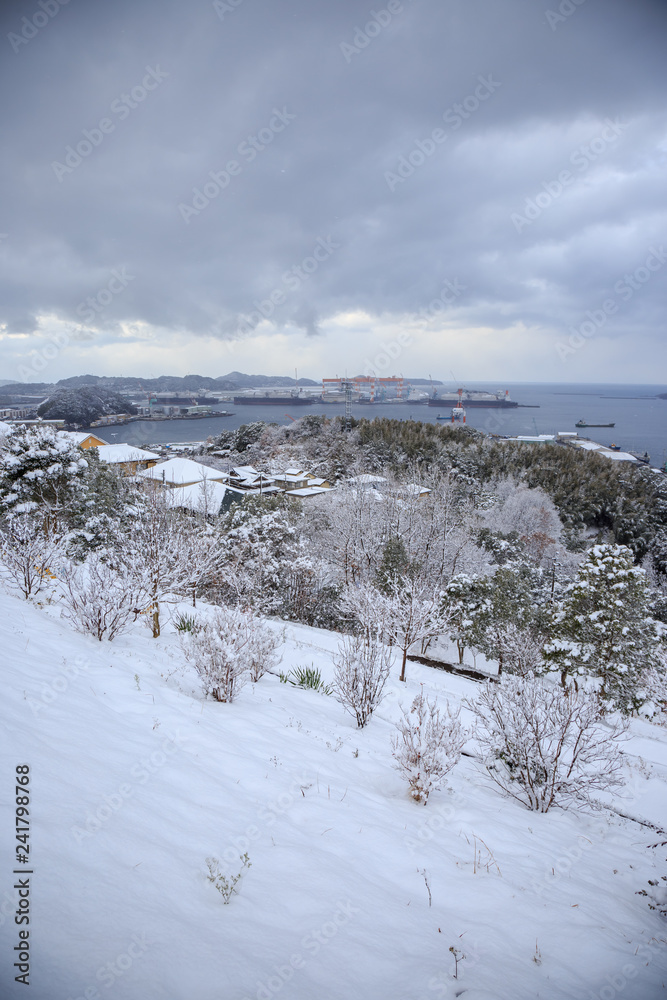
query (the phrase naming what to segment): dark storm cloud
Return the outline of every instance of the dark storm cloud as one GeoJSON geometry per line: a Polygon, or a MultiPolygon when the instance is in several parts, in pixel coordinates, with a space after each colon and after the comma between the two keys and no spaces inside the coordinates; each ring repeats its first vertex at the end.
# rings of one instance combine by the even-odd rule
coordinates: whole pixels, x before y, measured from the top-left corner
{"type": "MultiPolygon", "coordinates": [[[[664,174],[667,155],[664,48],[665,4],[600,0],[404,0],[373,4],[351,0],[237,0],[219,3],[30,1],[3,7],[0,43],[4,46],[0,82],[5,99],[2,210],[2,316],[10,331],[30,333],[39,312],[94,327],[135,320],[191,334],[231,335],[260,319],[255,302],[278,323],[291,321],[315,334],[322,318],[361,307],[373,315],[423,310],[448,279],[466,286],[454,309],[461,324],[566,329],[614,294],[613,285],[640,267],[665,234],[664,174]],[[315,254],[319,239],[336,246],[315,254]]],[[[609,332],[662,336],[667,266],[624,302],[608,325],[609,332]]]]}

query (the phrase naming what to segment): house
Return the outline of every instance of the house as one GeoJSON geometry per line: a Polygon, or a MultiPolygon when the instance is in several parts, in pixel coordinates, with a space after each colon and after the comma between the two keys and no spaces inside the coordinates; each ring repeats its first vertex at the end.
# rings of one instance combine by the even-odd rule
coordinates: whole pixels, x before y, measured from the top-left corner
{"type": "Polygon", "coordinates": [[[239,490],[256,495],[269,495],[281,492],[281,488],[276,483],[275,478],[260,472],[251,466],[241,466],[230,469],[226,475],[225,482],[239,490]]]}
{"type": "Polygon", "coordinates": [[[399,492],[403,495],[421,500],[430,495],[431,489],[422,486],[414,483],[411,483],[401,486],[399,492]]]}
{"type": "Polygon", "coordinates": [[[161,459],[158,454],[140,449],[131,445],[118,443],[112,444],[100,445],[97,449],[100,460],[116,467],[124,474],[133,474],[155,465],[161,459]]]}
{"type": "Polygon", "coordinates": [[[82,449],[86,450],[95,447],[99,447],[104,445],[108,445],[108,442],[94,434],[90,432],[81,432],[67,431],[66,434],[79,445],[82,449]]]}
{"type": "Polygon", "coordinates": [[[320,487],[326,490],[333,488],[330,482],[323,478],[315,476],[308,472],[307,475],[308,485],[312,487],[320,487]]]}
{"type": "Polygon", "coordinates": [[[178,457],[159,463],[138,473],[137,477],[158,482],[169,488],[189,486],[207,480],[224,483],[226,475],[219,470],[212,468],[191,460],[178,457]]]}
{"type": "Polygon", "coordinates": [[[234,488],[212,480],[205,480],[197,483],[182,487],[176,487],[167,491],[167,502],[170,507],[183,509],[205,516],[216,516],[228,510],[232,503],[241,502],[246,494],[234,488]]]}

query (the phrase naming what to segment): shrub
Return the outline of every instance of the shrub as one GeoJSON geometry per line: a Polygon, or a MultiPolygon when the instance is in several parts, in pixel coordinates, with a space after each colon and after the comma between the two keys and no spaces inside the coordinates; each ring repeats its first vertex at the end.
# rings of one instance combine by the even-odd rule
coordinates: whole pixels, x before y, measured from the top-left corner
{"type": "Polygon", "coordinates": [[[499,684],[488,681],[477,700],[464,702],[476,716],[476,736],[480,750],[480,758],[487,774],[504,792],[532,810],[546,813],[552,805],[566,806],[574,801],[590,801],[593,790],[606,790],[622,783],[619,774],[621,765],[618,741],[626,729],[622,724],[604,720],[598,698],[594,693],[562,687],[529,674],[524,677],[507,675],[499,684]]]}
{"type": "Polygon", "coordinates": [[[411,796],[416,801],[426,803],[430,793],[440,785],[447,774],[458,762],[467,737],[459,722],[459,710],[453,713],[448,704],[442,717],[436,701],[426,698],[422,692],[414,700],[409,712],[403,711],[403,717],[397,725],[398,735],[392,739],[393,755],[396,761],[394,766],[409,783],[411,796]]]}
{"type": "Polygon", "coordinates": [[[149,599],[147,591],[141,587],[140,583],[127,578],[122,569],[113,567],[94,551],[82,565],[69,564],[63,567],[60,572],[64,588],[63,601],[66,617],[70,619],[76,630],[92,634],[100,641],[105,637],[110,641],[125,630],[146,605],[149,599]]]}
{"type": "Polygon", "coordinates": [[[335,668],[334,687],[344,708],[356,717],[358,729],[364,727],[383,698],[383,691],[390,672],[391,662],[391,653],[388,648],[373,638],[346,636],[339,645],[338,652],[334,659],[335,668]]]}
{"type": "Polygon", "coordinates": [[[225,904],[229,903],[232,895],[238,892],[236,886],[241,879],[245,871],[252,866],[247,853],[239,857],[242,863],[241,870],[235,875],[228,878],[220,869],[220,863],[218,859],[214,857],[207,858],[206,862],[209,874],[207,876],[208,881],[211,882],[222,896],[225,904]]]}
{"type": "Polygon", "coordinates": [[[185,656],[192,663],[200,678],[205,696],[211,696],[214,700],[225,703],[232,702],[247,679],[248,673],[248,649],[251,639],[251,630],[248,623],[248,615],[232,608],[220,608],[208,619],[198,622],[195,631],[181,631],[179,636],[185,656]]]}

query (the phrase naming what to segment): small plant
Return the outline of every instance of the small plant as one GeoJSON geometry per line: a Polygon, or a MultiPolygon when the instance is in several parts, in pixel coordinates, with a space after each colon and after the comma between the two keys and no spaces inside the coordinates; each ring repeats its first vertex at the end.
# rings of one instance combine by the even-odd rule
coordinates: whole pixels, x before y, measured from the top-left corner
{"type": "Polygon", "coordinates": [[[541,952],[538,946],[538,942],[536,938],[535,952],[532,959],[535,964],[539,966],[542,964],[542,959],[541,952]]]}
{"type": "Polygon", "coordinates": [[[177,631],[181,633],[186,632],[194,633],[197,628],[197,622],[196,617],[185,613],[182,613],[177,616],[174,621],[174,625],[177,631]]]}
{"type": "Polygon", "coordinates": [[[460,962],[464,961],[466,957],[465,953],[450,945],[449,950],[453,955],[455,962],[455,967],[454,978],[458,980],[458,966],[460,962]]]}
{"type": "Polygon", "coordinates": [[[323,683],[320,670],[311,665],[311,667],[300,667],[294,668],[287,674],[280,673],[280,682],[286,683],[306,689],[311,689],[317,691],[322,694],[328,695],[332,694],[331,686],[323,683]]]}
{"type": "Polygon", "coordinates": [[[135,672],[134,678],[137,688],[138,691],[141,691],[140,684],[140,680],[139,675],[135,672]]]}
{"type": "Polygon", "coordinates": [[[214,857],[207,858],[206,862],[209,873],[206,878],[218,891],[222,895],[224,904],[228,904],[233,894],[238,893],[236,886],[241,879],[245,871],[251,867],[251,863],[247,852],[239,857],[242,863],[241,870],[235,875],[228,878],[220,869],[220,863],[218,859],[214,857]]]}
{"type": "Polygon", "coordinates": [[[429,903],[429,907],[433,906],[432,905],[432,897],[429,879],[429,873],[424,869],[418,869],[419,874],[421,874],[424,880],[428,895],[429,903]]]}

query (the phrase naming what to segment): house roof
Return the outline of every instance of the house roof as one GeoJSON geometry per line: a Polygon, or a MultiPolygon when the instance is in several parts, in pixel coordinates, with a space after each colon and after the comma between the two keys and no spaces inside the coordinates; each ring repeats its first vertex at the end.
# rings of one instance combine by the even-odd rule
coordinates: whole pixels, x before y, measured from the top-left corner
{"type": "Polygon", "coordinates": [[[91,431],[61,431],[60,433],[68,435],[69,438],[74,440],[78,444],[79,444],[91,437],[101,442],[105,445],[109,444],[97,434],[91,431]]]}
{"type": "Polygon", "coordinates": [[[385,477],[377,476],[369,474],[363,474],[350,478],[347,482],[360,485],[364,484],[382,483],[387,481],[385,477]]]}
{"type": "Polygon", "coordinates": [[[228,487],[216,481],[208,480],[177,488],[166,492],[166,501],[169,506],[191,510],[198,513],[219,514],[228,487]]]}
{"type": "Polygon", "coordinates": [[[209,467],[189,459],[181,458],[173,458],[160,463],[138,474],[142,477],[175,485],[180,485],[200,482],[206,479],[220,480],[223,476],[220,470],[209,467]]]}
{"type": "Polygon", "coordinates": [[[160,459],[159,455],[127,444],[119,443],[99,446],[97,450],[101,460],[108,463],[140,462],[160,459]]]}
{"type": "Polygon", "coordinates": [[[310,486],[286,491],[286,495],[300,497],[305,497],[317,495],[323,493],[327,493],[331,492],[330,489],[318,486],[310,486]]]}

